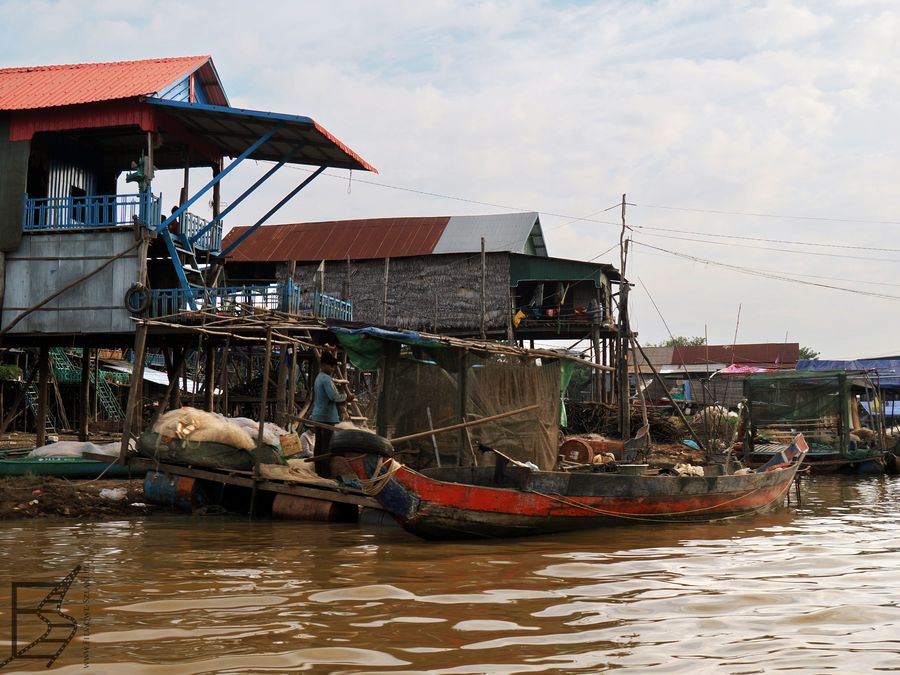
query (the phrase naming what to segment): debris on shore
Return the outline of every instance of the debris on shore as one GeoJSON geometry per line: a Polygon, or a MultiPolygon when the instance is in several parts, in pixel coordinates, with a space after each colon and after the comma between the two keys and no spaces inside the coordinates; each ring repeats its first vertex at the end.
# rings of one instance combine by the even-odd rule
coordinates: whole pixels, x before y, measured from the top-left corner
{"type": "Polygon", "coordinates": [[[100,482],[93,480],[71,480],[42,476],[20,476],[0,479],[0,520],[35,518],[76,518],[84,520],[104,519],[111,516],[132,517],[160,511],[160,507],[145,503],[142,480],[104,480],[100,482]]]}

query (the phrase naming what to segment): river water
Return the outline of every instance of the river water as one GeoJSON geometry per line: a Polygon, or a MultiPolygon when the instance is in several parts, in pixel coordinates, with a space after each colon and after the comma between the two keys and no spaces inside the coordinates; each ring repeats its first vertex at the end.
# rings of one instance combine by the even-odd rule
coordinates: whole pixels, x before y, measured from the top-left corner
{"type": "MultiPolygon", "coordinates": [[[[255,521],[231,517],[155,516],[137,520],[78,524],[61,521],[0,522],[1,659],[9,651],[11,582],[56,581],[81,564],[62,607],[80,623],[76,636],[53,665],[50,672],[159,673],[260,672],[358,673],[588,673],[622,669],[637,673],[868,673],[900,670],[900,478],[812,477],[803,483],[801,501],[771,513],[714,524],[671,526],[641,525],[527,539],[464,543],[424,543],[398,530],[342,525],[255,521]]],[[[0,671],[45,670],[46,661],[16,661],[0,671]]]]}

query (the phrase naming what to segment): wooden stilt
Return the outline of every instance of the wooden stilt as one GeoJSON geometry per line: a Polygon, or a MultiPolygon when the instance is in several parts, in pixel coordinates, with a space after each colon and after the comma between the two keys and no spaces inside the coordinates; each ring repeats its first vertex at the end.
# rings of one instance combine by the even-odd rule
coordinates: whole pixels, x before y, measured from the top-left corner
{"type": "Polygon", "coordinates": [[[282,346],[279,350],[279,356],[277,373],[276,378],[276,423],[284,427],[288,425],[287,412],[287,384],[289,372],[289,364],[286,352],[286,348],[282,346]]]}
{"type": "Polygon", "coordinates": [[[40,447],[46,444],[46,431],[48,395],[49,369],[49,348],[41,345],[40,349],[38,365],[39,375],[39,385],[38,407],[36,423],[36,447],[40,447]]]}
{"type": "Polygon", "coordinates": [[[218,409],[224,415],[228,416],[228,373],[230,360],[229,356],[230,338],[226,338],[220,365],[219,380],[219,387],[220,392],[218,409]]]}
{"type": "Polygon", "coordinates": [[[296,413],[296,389],[298,370],[297,343],[291,345],[291,363],[288,386],[287,414],[289,421],[296,413]]]}
{"type": "Polygon", "coordinates": [[[135,357],[125,414],[119,458],[119,463],[124,464],[127,459],[130,438],[133,431],[140,427],[135,422],[141,413],[143,394],[143,379],[147,330],[146,324],[142,322],[137,324],[135,335],[134,349],[135,357]]]}
{"type": "Polygon", "coordinates": [[[205,392],[204,409],[209,412],[213,411],[215,385],[215,369],[216,361],[214,345],[208,341],[206,347],[205,353],[204,376],[204,388],[205,392]]]}
{"type": "Polygon", "coordinates": [[[263,441],[265,425],[266,411],[268,400],[269,371],[271,365],[272,343],[272,329],[268,328],[266,334],[266,351],[263,372],[263,376],[259,417],[259,423],[253,475],[254,481],[251,497],[250,513],[251,517],[254,515],[258,487],[258,483],[260,479],[261,447],[263,441]]]}
{"type": "Polygon", "coordinates": [[[183,368],[185,360],[185,350],[181,349],[176,352],[175,359],[168,368],[168,374],[169,382],[166,390],[149,425],[151,429],[162,415],[166,412],[174,399],[173,392],[179,388],[180,373],[183,368]]]}
{"type": "MultiPolygon", "coordinates": [[[[467,398],[467,361],[468,353],[464,350],[460,350],[459,357],[457,386],[458,400],[458,416],[461,424],[466,422],[467,398]]],[[[464,457],[468,460],[469,453],[462,451],[467,447],[471,448],[469,441],[469,436],[464,426],[460,431],[460,450],[457,460],[457,465],[462,466],[464,457]]]]}
{"type": "Polygon", "coordinates": [[[89,437],[89,425],[91,406],[91,389],[90,385],[91,373],[91,350],[86,347],[82,349],[82,355],[79,409],[79,440],[83,442],[87,441],[89,437]]]}

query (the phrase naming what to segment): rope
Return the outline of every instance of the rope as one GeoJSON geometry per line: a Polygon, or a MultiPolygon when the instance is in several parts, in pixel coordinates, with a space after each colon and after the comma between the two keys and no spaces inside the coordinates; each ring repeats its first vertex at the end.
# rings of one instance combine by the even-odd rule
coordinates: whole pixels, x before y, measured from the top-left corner
{"type": "Polygon", "coordinates": [[[373,497],[377,496],[387,485],[402,465],[391,458],[379,457],[377,464],[370,479],[359,479],[360,484],[363,491],[366,495],[373,497]],[[384,468],[384,473],[381,472],[384,468]]]}
{"type": "MultiPolygon", "coordinates": [[[[637,516],[611,511],[604,510],[571,500],[556,493],[552,494],[542,493],[535,490],[528,490],[532,493],[559,502],[568,506],[596,513],[601,515],[630,520],[649,522],[672,522],[661,518],[637,516]]],[[[676,512],[653,514],[657,516],[683,516],[700,513],[726,505],[750,496],[767,488],[761,487],[750,492],[708,507],[676,512]]],[[[723,516],[718,519],[726,519],[734,516],[723,516]]],[[[759,507],[756,511],[764,507],[759,507]]]]}

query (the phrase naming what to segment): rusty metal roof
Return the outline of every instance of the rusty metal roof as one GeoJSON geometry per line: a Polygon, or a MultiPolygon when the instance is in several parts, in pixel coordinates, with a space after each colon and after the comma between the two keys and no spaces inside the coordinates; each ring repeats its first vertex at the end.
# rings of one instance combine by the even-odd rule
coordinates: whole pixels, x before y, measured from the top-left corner
{"type": "MultiPolygon", "coordinates": [[[[710,345],[654,348],[646,346],[645,351],[652,363],[658,366],[665,365],[682,366],[699,366],[709,364],[741,364],[745,365],[794,367],[799,358],[799,343],[761,343],[741,344],[732,345],[710,345]]],[[[645,361],[640,359],[641,364],[645,361]]]]}
{"type": "MultiPolygon", "coordinates": [[[[369,219],[274,225],[261,227],[234,250],[229,259],[236,262],[261,262],[343,260],[348,258],[355,260],[424,255],[431,254],[450,220],[448,216],[436,217],[413,217],[369,219]]],[[[248,227],[235,227],[230,230],[223,241],[223,249],[246,231],[248,227]]]]}
{"type": "Polygon", "coordinates": [[[216,104],[228,105],[209,55],[102,63],[87,63],[0,69],[0,110],[26,110],[131,98],[155,94],[199,69],[203,69],[201,76],[216,104]]]}

